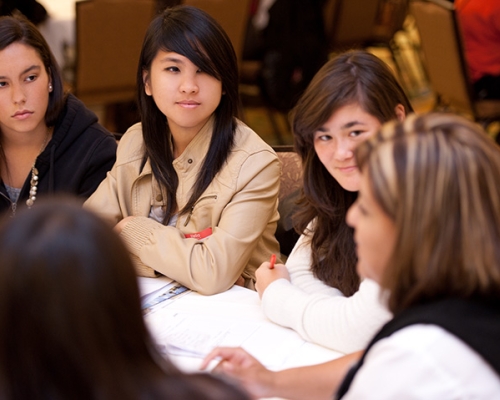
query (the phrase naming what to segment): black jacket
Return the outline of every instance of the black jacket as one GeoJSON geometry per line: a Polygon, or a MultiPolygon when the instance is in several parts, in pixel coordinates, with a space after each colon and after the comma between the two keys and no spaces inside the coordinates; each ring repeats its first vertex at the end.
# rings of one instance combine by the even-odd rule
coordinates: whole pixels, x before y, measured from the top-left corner
{"type": "MultiPolygon", "coordinates": [[[[36,161],[36,167],[39,173],[39,178],[37,200],[45,195],[59,193],[73,194],[85,199],[93,193],[111,168],[115,161],[116,155],[116,142],[112,134],[103,127],[97,123],[97,117],[92,111],[88,110],[82,102],[70,93],[67,98],[65,106],[55,125],[53,136],[42,153],[38,157],[36,161]]],[[[11,210],[11,203],[3,182],[0,182],[0,214],[11,210]]],[[[31,172],[23,186],[17,203],[19,207],[25,205],[30,189],[31,172]]]]}

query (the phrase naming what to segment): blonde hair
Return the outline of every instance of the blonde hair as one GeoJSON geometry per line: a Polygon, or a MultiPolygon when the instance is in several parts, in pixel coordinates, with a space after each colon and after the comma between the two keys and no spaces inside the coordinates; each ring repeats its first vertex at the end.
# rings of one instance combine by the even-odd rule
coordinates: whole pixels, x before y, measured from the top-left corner
{"type": "Polygon", "coordinates": [[[449,114],[430,113],[426,115],[412,115],[402,123],[392,122],[384,125],[378,135],[358,147],[356,154],[358,164],[363,173],[367,173],[375,198],[385,212],[396,224],[397,240],[391,260],[380,283],[390,291],[389,308],[395,313],[412,305],[443,297],[458,297],[463,298],[491,296],[500,298],[500,149],[488,135],[476,124],[464,118],[449,114]]]}

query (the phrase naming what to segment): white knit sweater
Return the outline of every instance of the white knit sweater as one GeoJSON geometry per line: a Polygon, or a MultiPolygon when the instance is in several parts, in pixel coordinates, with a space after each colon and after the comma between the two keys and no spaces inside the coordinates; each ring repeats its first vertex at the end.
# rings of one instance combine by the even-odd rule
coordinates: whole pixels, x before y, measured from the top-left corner
{"type": "Polygon", "coordinates": [[[311,248],[308,236],[301,235],[290,255],[286,263],[292,281],[281,279],[275,281],[267,287],[262,297],[262,307],[265,314],[270,320],[280,325],[294,329],[307,341],[313,342],[340,352],[347,353],[363,349],[374,335],[392,316],[380,300],[380,288],[376,282],[367,279],[363,280],[358,291],[352,297],[346,297],[336,288],[327,285],[315,277],[310,269],[311,261],[311,248]]]}

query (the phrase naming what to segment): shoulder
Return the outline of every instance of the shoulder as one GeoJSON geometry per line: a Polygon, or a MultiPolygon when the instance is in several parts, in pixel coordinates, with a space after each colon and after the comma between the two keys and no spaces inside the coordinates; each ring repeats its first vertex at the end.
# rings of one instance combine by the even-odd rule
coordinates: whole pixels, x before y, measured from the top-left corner
{"type": "Polygon", "coordinates": [[[141,123],[136,123],[129,128],[121,138],[118,144],[117,157],[117,165],[124,164],[137,161],[143,159],[145,153],[144,140],[143,141],[142,127],[141,123]]]}
{"type": "MultiPolygon", "coordinates": [[[[419,356],[424,355],[430,358],[434,359],[433,363],[442,364],[447,363],[453,354],[459,354],[466,358],[472,358],[480,356],[461,340],[444,329],[436,325],[428,324],[414,324],[401,329],[397,331],[388,337],[381,340],[372,347],[374,354],[384,347],[391,349],[398,349],[403,352],[414,353],[419,356]]],[[[372,350],[367,354],[368,359],[372,350]]]]}
{"type": "Polygon", "coordinates": [[[227,159],[224,167],[218,173],[218,179],[226,185],[242,187],[251,181],[257,182],[254,179],[259,176],[259,182],[266,182],[265,184],[269,186],[276,186],[276,191],[279,188],[277,184],[280,174],[280,165],[276,154],[272,148],[266,143],[250,128],[238,120],[238,125],[235,134],[234,144],[227,159]]]}
{"type": "Polygon", "coordinates": [[[265,142],[256,132],[242,122],[238,120],[237,127],[235,133],[235,142],[232,151],[234,153],[240,153],[243,155],[249,156],[258,154],[261,155],[266,155],[272,159],[277,159],[277,155],[270,145],[265,142]]]}
{"type": "MultiPolygon", "coordinates": [[[[316,218],[310,222],[302,233],[299,237],[295,245],[290,254],[289,258],[293,256],[295,252],[296,253],[302,253],[307,252],[310,258],[311,248],[311,242],[312,236],[314,232],[314,228],[316,223],[316,218]]],[[[309,259],[309,263],[311,263],[311,259],[309,259]]],[[[288,265],[288,260],[287,263],[288,265]]]]}
{"type": "Polygon", "coordinates": [[[500,380],[490,366],[475,352],[463,342],[440,327],[433,325],[415,324],[402,329],[376,343],[369,351],[362,367],[356,375],[346,398],[350,398],[349,394],[353,395],[375,390],[385,398],[397,398],[411,391],[413,398],[417,399],[434,398],[491,398],[486,393],[500,395],[500,380]],[[394,376],[399,376],[395,384],[394,376]]]}
{"type": "Polygon", "coordinates": [[[374,297],[378,299],[382,295],[382,289],[378,283],[371,279],[366,278],[361,281],[360,286],[358,292],[370,294],[370,297],[374,297]]]}
{"type": "Polygon", "coordinates": [[[65,100],[65,105],[55,126],[54,137],[55,141],[62,143],[66,142],[83,141],[94,142],[100,139],[112,142],[116,149],[116,142],[112,133],[99,123],[96,114],[85,106],[85,104],[73,95],[69,93],[65,100]]]}

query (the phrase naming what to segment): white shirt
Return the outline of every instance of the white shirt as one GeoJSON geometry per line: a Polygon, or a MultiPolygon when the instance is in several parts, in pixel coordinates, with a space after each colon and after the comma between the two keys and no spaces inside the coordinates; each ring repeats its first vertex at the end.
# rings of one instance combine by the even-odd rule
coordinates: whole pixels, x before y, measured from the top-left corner
{"type": "Polygon", "coordinates": [[[358,291],[352,297],[346,297],[336,288],[329,286],[315,277],[311,270],[311,250],[309,238],[302,234],[287,260],[286,265],[290,273],[291,282],[285,279],[276,280],[266,288],[262,298],[262,306],[264,314],[272,321],[280,325],[294,329],[306,340],[340,352],[347,353],[363,349],[377,332],[392,316],[380,300],[380,287],[376,282],[367,279],[362,282],[358,291]]]}
{"type": "Polygon", "coordinates": [[[438,326],[433,325],[415,324],[402,329],[376,343],[367,354],[363,365],[355,376],[349,390],[341,400],[367,399],[442,400],[456,400],[460,399],[489,400],[500,399],[500,378],[481,356],[459,339],[438,326]]]}

